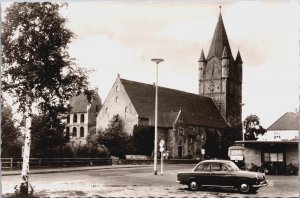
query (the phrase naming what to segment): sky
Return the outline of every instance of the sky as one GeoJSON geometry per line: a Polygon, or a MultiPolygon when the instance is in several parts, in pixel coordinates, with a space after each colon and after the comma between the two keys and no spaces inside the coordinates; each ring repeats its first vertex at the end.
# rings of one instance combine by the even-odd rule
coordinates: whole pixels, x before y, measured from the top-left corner
{"type": "Polygon", "coordinates": [[[202,48],[207,56],[221,7],[221,11],[232,53],[235,58],[239,49],[243,62],[243,81],[242,100],[244,104],[243,109],[243,119],[250,114],[255,114],[260,117],[261,125],[267,128],[286,112],[295,112],[299,105],[299,67],[300,61],[299,38],[300,32],[299,1],[217,1],[211,2],[186,0],[188,1],[107,1],[68,1],[68,7],[61,10],[61,15],[69,19],[67,25],[76,35],[69,47],[69,53],[80,66],[94,71],[88,75],[92,88],[97,87],[99,95],[104,102],[118,74],[125,79],[151,84],[156,81],[156,64],[150,60],[154,58],[161,58],[165,60],[159,64],[159,86],[175,89],[198,94],[198,61],[202,48]]]}

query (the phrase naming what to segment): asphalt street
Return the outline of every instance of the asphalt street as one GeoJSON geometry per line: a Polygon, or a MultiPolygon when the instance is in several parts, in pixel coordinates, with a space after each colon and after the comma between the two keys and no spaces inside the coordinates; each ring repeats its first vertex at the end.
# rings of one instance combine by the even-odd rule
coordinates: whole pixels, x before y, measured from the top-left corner
{"type": "MultiPolygon", "coordinates": [[[[30,175],[30,182],[34,189],[35,195],[39,197],[298,197],[298,176],[271,176],[267,175],[267,178],[274,186],[262,187],[256,194],[244,195],[239,193],[234,189],[222,189],[208,188],[193,192],[188,190],[187,186],[181,185],[176,183],[176,176],[179,171],[188,171],[192,169],[194,165],[165,165],[163,175],[160,174],[160,166],[157,167],[158,175],[154,175],[153,170],[153,166],[137,166],[128,168],[124,167],[116,167],[108,169],[102,168],[95,170],[83,170],[79,171],[51,172],[39,174],[34,174],[30,175]]],[[[8,175],[2,177],[2,194],[6,197],[13,194],[14,190],[14,186],[20,182],[20,175],[8,175]]]]}

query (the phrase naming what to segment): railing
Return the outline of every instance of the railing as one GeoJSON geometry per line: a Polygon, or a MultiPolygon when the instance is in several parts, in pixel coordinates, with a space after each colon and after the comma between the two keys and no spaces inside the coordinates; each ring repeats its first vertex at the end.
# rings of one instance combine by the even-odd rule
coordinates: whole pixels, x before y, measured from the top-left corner
{"type": "MultiPolygon", "coordinates": [[[[95,166],[108,165],[112,165],[112,159],[110,158],[30,158],[29,164],[31,168],[56,167],[63,167],[82,166],[95,166]]],[[[17,169],[22,167],[22,158],[1,158],[2,168],[3,169],[17,169]]]]}

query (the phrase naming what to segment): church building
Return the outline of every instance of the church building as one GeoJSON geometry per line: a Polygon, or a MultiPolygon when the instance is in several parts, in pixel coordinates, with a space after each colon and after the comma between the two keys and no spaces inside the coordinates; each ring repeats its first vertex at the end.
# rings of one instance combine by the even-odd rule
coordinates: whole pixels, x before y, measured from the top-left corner
{"type": "MultiPolygon", "coordinates": [[[[198,157],[205,153],[205,149],[207,148],[208,138],[211,133],[220,134],[231,127],[241,124],[242,84],[242,60],[239,51],[235,59],[233,57],[223,22],[222,15],[220,13],[209,51],[206,57],[202,49],[198,63],[199,71],[199,94],[189,93],[173,89],[162,87],[158,87],[158,142],[162,139],[166,142],[166,149],[171,157],[175,158],[198,157]]],[[[155,87],[154,85],[123,79],[118,75],[97,117],[96,130],[101,131],[105,130],[113,116],[118,114],[122,120],[124,129],[129,135],[133,135],[133,129],[135,125],[147,125],[154,126],[155,112],[155,87]]],[[[218,147],[218,145],[213,146],[218,147]]]]}

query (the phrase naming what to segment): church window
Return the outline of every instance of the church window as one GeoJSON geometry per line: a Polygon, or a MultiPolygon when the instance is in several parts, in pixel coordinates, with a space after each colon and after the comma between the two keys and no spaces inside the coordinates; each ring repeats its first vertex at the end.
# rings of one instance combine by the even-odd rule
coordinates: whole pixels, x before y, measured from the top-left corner
{"type": "Polygon", "coordinates": [[[84,127],[80,127],[80,137],[84,137],[84,127]]]}
{"type": "Polygon", "coordinates": [[[120,88],[119,86],[116,86],[116,92],[119,92],[120,88]]]}
{"type": "Polygon", "coordinates": [[[77,123],[77,116],[78,115],[74,114],[73,119],[73,123],[77,123]]]}
{"type": "Polygon", "coordinates": [[[81,116],[80,121],[83,122],[84,122],[84,114],[81,114],[81,116]]]}
{"type": "Polygon", "coordinates": [[[125,110],[125,118],[126,118],[128,111],[128,107],[126,105],[125,110]]]}
{"type": "Polygon", "coordinates": [[[77,128],[75,127],[73,127],[72,135],[73,137],[77,137],[77,128]]]}
{"type": "Polygon", "coordinates": [[[119,102],[119,98],[118,95],[115,99],[116,102],[119,102]]]}

